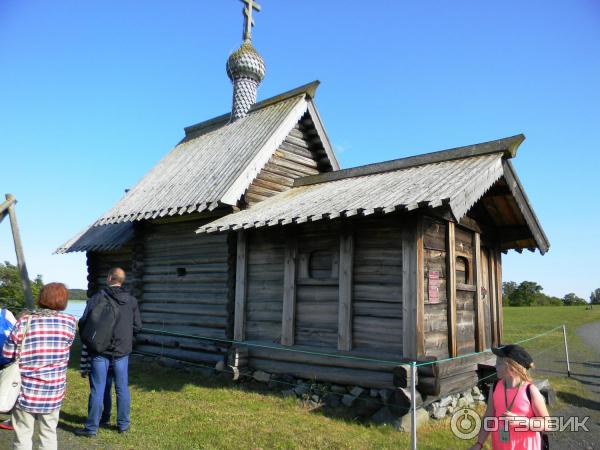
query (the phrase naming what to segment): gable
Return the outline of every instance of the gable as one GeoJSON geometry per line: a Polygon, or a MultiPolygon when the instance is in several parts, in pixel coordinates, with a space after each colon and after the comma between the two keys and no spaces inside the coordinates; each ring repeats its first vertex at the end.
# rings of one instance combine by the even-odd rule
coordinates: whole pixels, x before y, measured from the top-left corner
{"type": "Polygon", "coordinates": [[[323,142],[322,137],[319,132],[309,109],[274,152],[264,167],[246,190],[238,206],[242,208],[249,207],[272,196],[292,188],[295,179],[303,177],[332,171],[339,168],[334,156],[330,159],[332,153],[328,153],[326,149],[328,145],[327,141],[323,142]]]}

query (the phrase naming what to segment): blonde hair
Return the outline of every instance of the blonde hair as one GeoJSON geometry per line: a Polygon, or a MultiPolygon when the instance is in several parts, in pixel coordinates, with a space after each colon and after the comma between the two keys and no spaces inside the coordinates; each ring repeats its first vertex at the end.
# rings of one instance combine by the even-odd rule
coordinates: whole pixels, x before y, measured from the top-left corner
{"type": "MultiPolygon", "coordinates": [[[[521,379],[521,381],[530,382],[531,384],[532,379],[527,369],[522,366],[513,360],[509,358],[501,358],[502,360],[513,374],[521,379]]],[[[530,367],[530,368],[534,368],[533,362],[530,367]]]]}

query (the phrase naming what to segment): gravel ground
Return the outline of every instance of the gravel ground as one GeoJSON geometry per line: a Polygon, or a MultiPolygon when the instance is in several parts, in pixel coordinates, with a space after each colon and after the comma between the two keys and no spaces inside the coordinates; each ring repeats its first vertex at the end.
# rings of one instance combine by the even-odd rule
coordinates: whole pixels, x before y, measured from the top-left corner
{"type": "MultiPolygon", "coordinates": [[[[562,416],[566,418],[576,416],[581,418],[590,417],[585,424],[590,431],[571,432],[567,431],[550,433],[550,446],[554,449],[600,449],[600,322],[594,322],[583,326],[577,329],[577,333],[586,345],[594,351],[595,358],[591,360],[575,352],[570,353],[571,377],[584,385],[588,392],[585,398],[570,394],[560,396],[561,401],[568,405],[559,410],[550,412],[554,415],[562,416]]],[[[543,354],[536,358],[536,379],[544,375],[557,376],[566,375],[566,361],[562,350],[543,354]]]]}

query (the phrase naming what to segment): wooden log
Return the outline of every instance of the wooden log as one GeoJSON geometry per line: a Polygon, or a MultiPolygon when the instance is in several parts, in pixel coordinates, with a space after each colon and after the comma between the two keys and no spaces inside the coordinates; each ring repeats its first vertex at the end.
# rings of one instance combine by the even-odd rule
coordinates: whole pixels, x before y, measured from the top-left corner
{"type": "Polygon", "coordinates": [[[290,346],[294,344],[294,340],[296,316],[296,263],[298,247],[297,236],[293,229],[288,235],[286,241],[284,260],[283,300],[282,317],[281,344],[290,346]]]}
{"type": "MultiPolygon", "coordinates": [[[[397,366],[393,368],[393,382],[396,387],[403,388],[410,388],[412,381],[412,369],[411,365],[407,364],[403,364],[397,366]]],[[[418,374],[415,380],[418,385],[418,374]]]]}
{"type": "Polygon", "coordinates": [[[144,305],[155,304],[161,304],[202,305],[222,305],[227,302],[224,290],[220,290],[216,293],[200,293],[196,292],[191,294],[189,293],[171,293],[167,292],[161,293],[152,293],[145,291],[144,294],[144,305]]]}
{"type": "Polygon", "coordinates": [[[490,293],[491,309],[492,346],[497,347],[499,344],[498,335],[499,337],[497,316],[498,306],[498,291],[496,282],[497,278],[496,254],[493,250],[489,250],[489,259],[490,285],[489,283],[490,288],[489,293],[490,293]]]}
{"type": "Polygon", "coordinates": [[[14,196],[10,194],[5,194],[6,202],[4,202],[5,208],[8,212],[12,233],[17,262],[22,285],[24,290],[25,304],[28,309],[33,309],[34,305],[34,301],[29,278],[21,239],[15,211],[15,206],[16,200],[14,196]]]}
{"type": "Polygon", "coordinates": [[[247,251],[248,247],[247,238],[245,231],[241,230],[237,233],[236,273],[235,292],[234,333],[233,331],[234,340],[241,341],[245,339],[246,302],[247,296],[247,251]]]}
{"type": "MultiPolygon", "coordinates": [[[[286,351],[286,347],[270,343],[265,344],[270,347],[282,348],[279,350],[249,346],[248,348],[250,357],[267,360],[289,362],[319,366],[346,368],[378,371],[392,373],[394,367],[393,359],[388,355],[384,355],[383,361],[390,361],[389,363],[383,362],[371,361],[371,359],[378,359],[373,356],[365,356],[365,359],[360,359],[355,352],[345,353],[325,351],[324,353],[332,355],[332,356],[327,356],[309,353],[303,353],[292,351],[286,351]],[[341,357],[333,356],[337,354],[341,357]],[[353,357],[357,359],[349,359],[353,357]]],[[[366,355],[365,353],[357,353],[359,354],[366,355]]],[[[403,358],[393,358],[401,360],[403,358]]]]}
{"type": "Polygon", "coordinates": [[[425,285],[424,280],[424,258],[423,235],[423,220],[422,216],[417,216],[416,243],[416,319],[416,352],[418,357],[425,356],[424,318],[425,285]]]}
{"type": "Polygon", "coordinates": [[[497,327],[498,333],[498,342],[503,344],[503,307],[502,300],[503,302],[502,294],[503,296],[502,283],[502,255],[501,251],[497,247],[496,252],[496,277],[497,305],[497,311],[498,323],[497,327]]]}
{"type": "Polygon", "coordinates": [[[182,325],[212,328],[225,328],[227,320],[227,317],[204,316],[186,315],[142,312],[141,315],[143,323],[149,327],[168,325],[178,326],[182,325]]]}
{"type": "Polygon", "coordinates": [[[274,185],[279,185],[284,186],[289,188],[293,186],[293,178],[276,173],[270,170],[269,163],[260,173],[258,179],[268,182],[274,185]]]}
{"type": "Polygon", "coordinates": [[[206,341],[180,337],[175,337],[156,334],[148,332],[137,334],[136,339],[136,345],[145,345],[162,346],[176,348],[180,348],[185,350],[209,352],[218,353],[222,353],[228,351],[228,344],[224,343],[215,343],[206,341]]]}
{"type": "Polygon", "coordinates": [[[135,349],[145,353],[150,353],[158,356],[162,356],[182,361],[195,363],[206,364],[213,366],[219,361],[225,361],[225,354],[219,354],[196,351],[177,349],[165,347],[158,347],[150,345],[138,345],[135,349]]]}
{"type": "Polygon", "coordinates": [[[447,291],[448,331],[449,353],[451,357],[457,356],[456,323],[456,270],[455,266],[456,258],[455,250],[456,246],[455,239],[455,224],[452,222],[448,222],[447,229],[447,241],[446,246],[447,264],[447,291]]]}
{"type": "Polygon", "coordinates": [[[403,324],[403,337],[402,339],[404,356],[411,358],[417,358],[417,331],[416,327],[417,305],[417,233],[416,224],[411,221],[407,221],[403,230],[402,237],[402,264],[403,278],[401,295],[403,324]]]}
{"type": "Polygon", "coordinates": [[[199,315],[209,317],[213,316],[216,317],[226,317],[228,314],[226,309],[221,304],[217,305],[193,304],[180,304],[158,303],[144,303],[140,306],[140,310],[145,313],[177,314],[189,316],[197,316],[199,315]]]}
{"type": "Polygon", "coordinates": [[[354,245],[353,236],[350,231],[345,231],[340,235],[339,279],[339,286],[338,293],[339,297],[338,306],[338,350],[347,351],[351,350],[352,344],[352,295],[353,273],[353,263],[354,245]]]}
{"type": "Polygon", "coordinates": [[[371,388],[382,388],[393,389],[393,377],[391,373],[354,369],[330,367],[310,365],[268,360],[256,358],[250,358],[249,365],[258,370],[263,370],[271,373],[286,374],[290,374],[294,376],[318,382],[329,382],[337,384],[352,385],[358,385],[371,388]]]}

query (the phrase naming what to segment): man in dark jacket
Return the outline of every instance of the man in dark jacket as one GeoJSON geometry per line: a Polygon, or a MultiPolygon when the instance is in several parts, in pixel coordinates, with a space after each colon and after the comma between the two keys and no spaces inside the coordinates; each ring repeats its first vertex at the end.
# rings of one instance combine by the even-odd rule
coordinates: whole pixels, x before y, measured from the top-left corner
{"type": "Polygon", "coordinates": [[[120,268],[114,268],[109,271],[107,279],[108,286],[88,300],[85,311],[80,320],[80,324],[84,323],[90,313],[99,302],[112,301],[118,305],[118,313],[114,328],[112,345],[102,354],[90,353],[89,357],[90,369],[90,393],[88,405],[88,415],[83,429],[75,431],[77,435],[92,437],[96,435],[99,426],[103,408],[103,403],[108,371],[112,368],[117,398],[117,426],[120,433],[128,431],[130,424],[130,395],[128,387],[128,366],[129,356],[132,351],[133,336],[141,331],[142,325],[137,300],[122,287],[125,280],[125,272],[120,268]]]}

